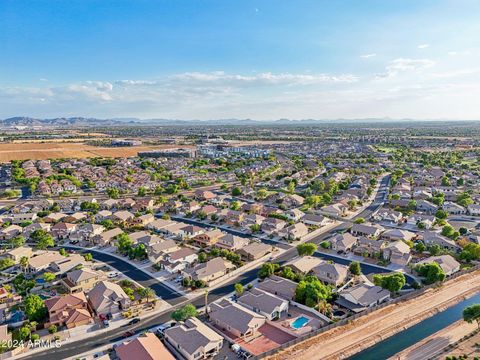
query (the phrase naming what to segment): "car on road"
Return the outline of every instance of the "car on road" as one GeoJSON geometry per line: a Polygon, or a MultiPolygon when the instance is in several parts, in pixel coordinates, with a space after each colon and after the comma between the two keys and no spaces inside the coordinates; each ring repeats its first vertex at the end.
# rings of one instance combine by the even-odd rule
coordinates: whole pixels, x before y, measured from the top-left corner
{"type": "Polygon", "coordinates": [[[138,317],[135,318],[131,319],[133,320],[130,320],[128,324],[131,325],[135,324],[141,321],[142,320],[138,317]]]}
{"type": "Polygon", "coordinates": [[[128,331],[126,332],[122,335],[125,339],[126,338],[130,337],[136,334],[135,333],[134,331],[128,331]]]}
{"type": "Polygon", "coordinates": [[[118,272],[112,272],[108,274],[108,278],[114,278],[120,275],[118,272]]]}

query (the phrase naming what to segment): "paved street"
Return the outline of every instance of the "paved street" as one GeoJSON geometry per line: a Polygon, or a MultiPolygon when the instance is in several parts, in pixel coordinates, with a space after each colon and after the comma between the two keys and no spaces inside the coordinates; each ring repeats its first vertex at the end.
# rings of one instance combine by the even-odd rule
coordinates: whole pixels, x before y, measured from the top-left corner
{"type": "MultiPolygon", "coordinates": [[[[165,322],[171,319],[170,314],[176,306],[187,299],[159,282],[152,276],[138,270],[132,265],[111,255],[100,253],[94,250],[88,250],[96,259],[106,262],[134,280],[145,286],[150,286],[166,301],[174,306],[171,310],[141,321],[134,326],[117,328],[107,332],[100,337],[89,338],[68,343],[57,349],[53,349],[25,357],[29,359],[48,360],[60,360],[90,351],[99,347],[121,340],[124,332],[128,330],[143,331],[165,322]]],[[[237,276],[209,293],[208,302],[212,302],[234,291],[234,285],[239,282],[246,284],[256,279],[260,265],[237,276]]],[[[382,206],[387,194],[386,188],[391,177],[387,175],[382,179],[379,190],[372,204],[354,218],[362,217],[366,219],[382,206]]],[[[351,227],[351,223],[342,223],[310,241],[318,243],[339,231],[344,231],[351,227]]],[[[275,259],[275,263],[284,264],[298,255],[295,247],[291,247],[275,259]]],[[[392,271],[386,269],[367,264],[362,264],[363,273],[385,272],[392,271]]],[[[315,255],[347,265],[351,260],[317,252],[315,255]]],[[[204,306],[204,296],[200,295],[191,301],[195,306],[200,307],[204,306]]]]}

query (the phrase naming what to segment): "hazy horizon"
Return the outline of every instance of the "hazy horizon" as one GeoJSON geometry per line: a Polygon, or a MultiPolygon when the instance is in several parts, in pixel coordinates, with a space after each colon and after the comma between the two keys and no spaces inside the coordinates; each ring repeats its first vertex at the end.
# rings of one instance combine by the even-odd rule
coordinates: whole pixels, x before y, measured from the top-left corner
{"type": "Polygon", "coordinates": [[[0,37],[0,119],[22,115],[38,118],[70,117],[77,116],[104,118],[231,119],[360,119],[364,118],[474,120],[480,119],[478,100],[480,96],[480,40],[479,3],[471,0],[383,1],[368,0],[360,3],[353,0],[338,2],[304,0],[289,2],[244,0],[228,2],[209,0],[200,3],[188,1],[76,0],[66,2],[17,0],[0,2],[0,19],[2,26],[0,37]]]}

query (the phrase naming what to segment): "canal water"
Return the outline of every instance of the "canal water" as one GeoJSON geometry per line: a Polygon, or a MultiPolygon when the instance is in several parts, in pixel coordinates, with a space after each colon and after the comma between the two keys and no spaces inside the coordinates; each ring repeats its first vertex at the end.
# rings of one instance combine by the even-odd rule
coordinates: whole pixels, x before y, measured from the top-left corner
{"type": "Polygon", "coordinates": [[[424,320],[416,325],[394,335],[379,343],[349,358],[349,360],[383,360],[388,358],[442,329],[458,320],[462,318],[462,313],[464,308],[473,304],[480,303],[480,292],[474,296],[463,301],[431,317],[424,320]]]}

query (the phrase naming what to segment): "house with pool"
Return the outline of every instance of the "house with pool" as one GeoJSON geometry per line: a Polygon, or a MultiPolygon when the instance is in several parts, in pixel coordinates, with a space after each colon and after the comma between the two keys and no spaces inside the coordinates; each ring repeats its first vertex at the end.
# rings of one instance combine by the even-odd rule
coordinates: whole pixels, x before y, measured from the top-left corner
{"type": "Polygon", "coordinates": [[[239,304],[255,312],[263,315],[269,320],[274,320],[282,318],[286,316],[288,312],[289,306],[289,302],[279,297],[259,289],[255,288],[249,291],[248,291],[237,300],[239,304]]]}

